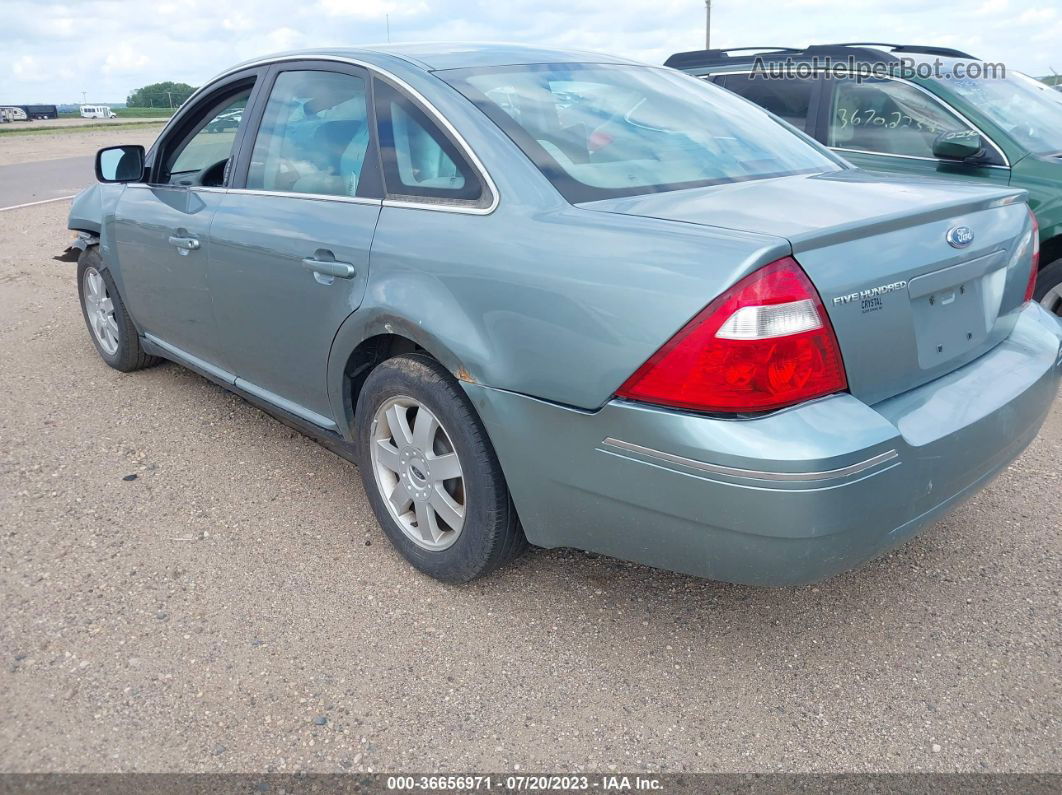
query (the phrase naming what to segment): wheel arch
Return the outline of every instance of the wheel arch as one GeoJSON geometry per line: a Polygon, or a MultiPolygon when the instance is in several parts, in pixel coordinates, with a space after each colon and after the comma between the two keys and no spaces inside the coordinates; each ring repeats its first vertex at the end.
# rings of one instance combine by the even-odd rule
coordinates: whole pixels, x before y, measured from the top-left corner
{"type": "Polygon", "coordinates": [[[1052,231],[1057,233],[1052,237],[1041,241],[1040,270],[1051,264],[1062,259],[1062,226],[1052,231]]]}
{"type": "Polygon", "coordinates": [[[340,328],[332,344],[327,367],[328,395],[340,433],[348,440],[352,438],[354,412],[362,385],[373,368],[385,360],[404,353],[420,352],[429,355],[441,364],[458,380],[476,383],[475,379],[467,367],[451,346],[437,336],[429,333],[421,326],[395,314],[364,312],[360,310],[349,317],[340,328]]]}

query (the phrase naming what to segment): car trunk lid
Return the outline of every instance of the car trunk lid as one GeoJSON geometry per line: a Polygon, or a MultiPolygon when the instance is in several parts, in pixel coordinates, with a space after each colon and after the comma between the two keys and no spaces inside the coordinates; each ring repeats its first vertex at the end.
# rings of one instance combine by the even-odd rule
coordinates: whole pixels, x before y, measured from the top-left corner
{"type": "Polygon", "coordinates": [[[790,242],[794,255],[818,289],[838,338],[852,394],[871,404],[913,388],[966,364],[1001,342],[1010,333],[1024,298],[1031,254],[1027,243],[1031,224],[1020,191],[929,180],[914,181],[854,170],[837,174],[797,176],[598,201],[579,205],[585,209],[651,217],[782,236],[790,242]]]}

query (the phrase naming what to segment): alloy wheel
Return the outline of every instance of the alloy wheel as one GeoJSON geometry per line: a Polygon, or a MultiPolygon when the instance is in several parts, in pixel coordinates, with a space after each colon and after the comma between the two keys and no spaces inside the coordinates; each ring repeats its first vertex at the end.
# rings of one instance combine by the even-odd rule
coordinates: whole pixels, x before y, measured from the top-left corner
{"type": "Polygon", "coordinates": [[[114,312],[113,300],[109,295],[106,283],[98,270],[92,266],[84,270],[83,289],[85,311],[90,327],[97,342],[107,355],[113,355],[117,352],[119,344],[119,331],[114,312]]]}
{"type": "Polygon", "coordinates": [[[441,551],[452,545],[461,533],[466,515],[466,493],[462,465],[448,433],[433,413],[416,399],[400,395],[385,401],[375,414],[371,428],[370,457],[376,484],[391,515],[414,543],[430,551],[441,551]]]}

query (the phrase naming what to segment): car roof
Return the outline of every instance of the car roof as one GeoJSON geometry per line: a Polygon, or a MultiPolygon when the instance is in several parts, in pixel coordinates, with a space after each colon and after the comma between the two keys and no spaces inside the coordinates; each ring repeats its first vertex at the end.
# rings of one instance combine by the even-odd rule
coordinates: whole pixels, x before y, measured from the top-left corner
{"type": "Polygon", "coordinates": [[[587,51],[536,47],[517,44],[482,43],[455,43],[451,42],[368,45],[348,48],[317,48],[277,53],[248,61],[239,66],[301,56],[310,59],[321,56],[347,58],[385,67],[391,59],[396,58],[428,71],[436,71],[472,67],[491,67],[522,64],[565,63],[642,64],[628,59],[587,51]]]}
{"type": "Polygon", "coordinates": [[[867,43],[823,44],[800,48],[782,47],[752,47],[732,49],[701,50],[677,53],[668,58],[664,65],[678,69],[690,71],[696,70],[708,72],[749,65],[760,59],[765,63],[775,63],[788,61],[805,62],[829,58],[836,62],[846,60],[850,57],[861,63],[899,63],[901,59],[909,59],[917,63],[931,62],[938,59],[947,67],[959,61],[980,61],[977,57],[955,49],[926,45],[902,45],[871,42],[867,43]]]}

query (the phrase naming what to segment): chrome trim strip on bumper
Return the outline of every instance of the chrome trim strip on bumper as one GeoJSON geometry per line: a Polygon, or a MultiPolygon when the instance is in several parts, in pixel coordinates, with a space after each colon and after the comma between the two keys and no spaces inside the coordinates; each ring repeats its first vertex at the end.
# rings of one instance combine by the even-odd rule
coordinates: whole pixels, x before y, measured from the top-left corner
{"type": "Polygon", "coordinates": [[[706,472],[744,478],[774,481],[803,482],[825,481],[843,478],[858,474],[884,463],[897,459],[899,455],[895,449],[889,450],[861,462],[837,469],[817,472],[779,472],[752,470],[713,464],[684,457],[635,444],[611,437],[602,440],[605,446],[674,464],[706,472]]]}

